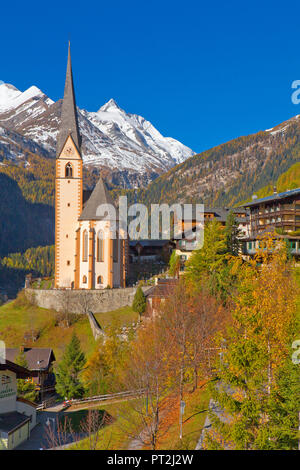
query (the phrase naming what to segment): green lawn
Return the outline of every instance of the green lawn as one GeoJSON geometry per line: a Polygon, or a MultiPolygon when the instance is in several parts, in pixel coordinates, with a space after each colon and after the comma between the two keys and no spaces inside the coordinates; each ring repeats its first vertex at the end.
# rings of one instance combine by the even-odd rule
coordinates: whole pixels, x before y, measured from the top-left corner
{"type": "Polygon", "coordinates": [[[118,309],[114,311],[100,313],[96,313],[95,316],[102,329],[114,323],[115,325],[122,326],[130,326],[133,322],[137,322],[138,318],[138,314],[134,312],[130,306],[126,306],[118,309]]]}

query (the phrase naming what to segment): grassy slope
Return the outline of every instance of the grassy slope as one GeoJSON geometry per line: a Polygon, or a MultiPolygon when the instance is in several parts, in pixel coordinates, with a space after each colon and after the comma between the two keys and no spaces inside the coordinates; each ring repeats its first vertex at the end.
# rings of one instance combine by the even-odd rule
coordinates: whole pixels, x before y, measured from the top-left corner
{"type": "MultiPolygon", "coordinates": [[[[33,328],[39,331],[40,335],[37,341],[28,345],[35,347],[51,347],[54,351],[57,360],[59,361],[66,345],[70,340],[74,330],[80,340],[82,348],[87,356],[93,352],[96,343],[93,337],[88,319],[85,317],[80,316],[80,318],[74,325],[69,328],[62,328],[55,325],[56,312],[31,305],[25,302],[19,302],[18,299],[0,307],[0,339],[5,341],[7,347],[19,347],[23,342],[24,334],[33,328]]],[[[95,314],[103,329],[113,323],[117,323],[121,326],[125,326],[137,320],[137,316],[129,306],[115,311],[105,313],[95,314]]]]}
{"type": "Polygon", "coordinates": [[[104,328],[112,324],[112,323],[117,326],[126,326],[138,321],[138,314],[134,312],[130,306],[126,306],[118,309],[114,311],[98,313],[95,314],[95,317],[102,328],[104,328]]]}

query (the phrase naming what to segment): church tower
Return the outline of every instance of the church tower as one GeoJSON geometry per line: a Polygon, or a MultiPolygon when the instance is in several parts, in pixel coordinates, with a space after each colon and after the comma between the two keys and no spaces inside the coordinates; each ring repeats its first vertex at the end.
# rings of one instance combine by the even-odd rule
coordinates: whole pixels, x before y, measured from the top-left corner
{"type": "Polygon", "coordinates": [[[63,104],[62,102],[61,123],[57,139],[56,160],[55,199],[55,288],[63,288],[78,287],[76,280],[76,266],[78,266],[77,254],[77,237],[78,219],[82,211],[82,198],[83,194],[82,175],[81,137],[80,137],[73,81],[71,61],[70,45],[69,43],[67,68],[63,104]]]}

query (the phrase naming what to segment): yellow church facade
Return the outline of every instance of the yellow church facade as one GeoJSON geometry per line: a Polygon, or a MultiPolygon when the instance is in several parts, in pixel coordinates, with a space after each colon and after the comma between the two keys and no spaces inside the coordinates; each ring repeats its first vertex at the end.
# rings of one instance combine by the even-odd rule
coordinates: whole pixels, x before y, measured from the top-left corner
{"type": "Polygon", "coordinates": [[[120,287],[126,287],[126,280],[128,253],[128,244],[126,235],[118,219],[118,212],[101,177],[87,201],[83,202],[83,164],[81,152],[81,140],[79,128],[73,81],[70,50],[69,46],[66,80],[61,116],[61,123],[57,139],[56,171],[55,186],[55,288],[90,289],[98,289],[120,287]],[[107,207],[112,208],[108,212],[103,209],[107,207]]]}

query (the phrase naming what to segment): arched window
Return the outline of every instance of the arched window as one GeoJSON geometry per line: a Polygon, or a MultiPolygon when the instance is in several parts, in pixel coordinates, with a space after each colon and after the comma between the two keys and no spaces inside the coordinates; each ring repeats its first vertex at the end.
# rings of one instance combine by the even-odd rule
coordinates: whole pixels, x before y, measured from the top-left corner
{"type": "Polygon", "coordinates": [[[96,250],[97,255],[96,260],[97,258],[97,262],[103,262],[104,260],[104,242],[103,231],[100,230],[97,234],[96,245],[97,243],[97,252],[96,250]]]}
{"type": "Polygon", "coordinates": [[[98,284],[103,284],[103,278],[100,274],[100,276],[98,276],[97,281],[98,284]]]}
{"type": "Polygon", "coordinates": [[[83,284],[86,284],[87,282],[87,277],[85,274],[83,277],[83,284]]]}
{"type": "Polygon", "coordinates": [[[116,237],[113,241],[113,262],[118,262],[118,232],[116,232],[116,237]]]}
{"type": "Polygon", "coordinates": [[[83,262],[87,262],[88,260],[88,234],[87,230],[84,230],[83,235],[83,243],[82,260],[83,262]]]}
{"type": "Polygon", "coordinates": [[[73,169],[71,164],[70,162],[66,164],[65,169],[65,177],[70,178],[74,177],[73,176],[73,169]]]}

